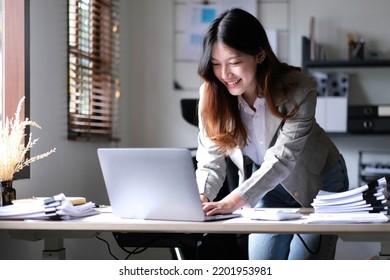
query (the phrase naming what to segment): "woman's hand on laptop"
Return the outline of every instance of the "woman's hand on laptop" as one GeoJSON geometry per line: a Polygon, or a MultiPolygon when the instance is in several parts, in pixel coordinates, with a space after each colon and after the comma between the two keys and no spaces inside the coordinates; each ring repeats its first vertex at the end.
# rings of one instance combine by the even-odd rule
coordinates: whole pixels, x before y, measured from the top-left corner
{"type": "Polygon", "coordinates": [[[206,203],[210,201],[209,200],[204,194],[200,194],[200,199],[202,203],[206,203]]]}
{"type": "Polygon", "coordinates": [[[224,214],[231,213],[238,209],[242,207],[246,204],[246,201],[240,196],[236,194],[232,193],[231,193],[221,200],[216,202],[205,202],[202,204],[204,213],[209,216],[217,214],[224,214]]]}

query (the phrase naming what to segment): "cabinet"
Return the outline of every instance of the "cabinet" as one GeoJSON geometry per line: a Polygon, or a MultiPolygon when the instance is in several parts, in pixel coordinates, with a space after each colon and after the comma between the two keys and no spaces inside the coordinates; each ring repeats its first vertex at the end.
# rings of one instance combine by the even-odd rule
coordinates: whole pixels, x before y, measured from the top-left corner
{"type": "MultiPolygon", "coordinates": [[[[359,185],[363,185],[369,182],[371,182],[383,177],[390,177],[390,151],[366,151],[362,150],[364,151],[359,151],[359,185]]],[[[390,185],[389,183],[388,189],[390,185]]]]}
{"type": "MultiPolygon", "coordinates": [[[[324,128],[328,132],[340,132],[358,134],[390,134],[390,105],[386,104],[351,106],[348,105],[348,96],[338,95],[329,95],[321,96],[321,91],[319,93],[316,116],[318,121],[324,128]],[[332,123],[334,127],[330,126],[328,130],[328,123],[332,123]]],[[[342,60],[310,60],[310,40],[306,37],[302,37],[302,71],[314,73],[320,69],[357,68],[390,67],[390,59],[342,60]]]]}

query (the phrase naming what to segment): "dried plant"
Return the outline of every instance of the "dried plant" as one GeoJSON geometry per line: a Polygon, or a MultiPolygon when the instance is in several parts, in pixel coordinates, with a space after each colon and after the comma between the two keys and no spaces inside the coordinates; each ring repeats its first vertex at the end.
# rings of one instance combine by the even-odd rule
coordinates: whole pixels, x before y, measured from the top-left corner
{"type": "Polygon", "coordinates": [[[32,133],[29,134],[27,143],[25,143],[26,139],[25,130],[27,126],[33,126],[39,128],[41,128],[36,122],[32,121],[27,118],[23,121],[20,120],[20,112],[25,98],[24,97],[19,101],[18,106],[13,118],[6,118],[5,123],[1,122],[0,131],[0,181],[6,181],[13,180],[14,174],[18,172],[33,162],[48,156],[56,150],[55,148],[45,153],[29,158],[26,157],[26,153],[37,143],[38,139],[32,139],[32,133]]]}

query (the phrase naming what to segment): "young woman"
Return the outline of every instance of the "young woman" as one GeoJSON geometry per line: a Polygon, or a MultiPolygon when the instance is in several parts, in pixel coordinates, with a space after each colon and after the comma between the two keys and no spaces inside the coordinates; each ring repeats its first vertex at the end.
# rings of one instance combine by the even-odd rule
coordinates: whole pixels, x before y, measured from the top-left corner
{"type": "MultiPolygon", "coordinates": [[[[265,30],[257,19],[249,13],[240,9],[232,9],[222,14],[212,22],[204,38],[203,51],[199,64],[198,73],[205,80],[200,89],[199,112],[199,129],[197,158],[198,164],[196,175],[204,210],[207,215],[232,212],[244,206],[257,207],[309,207],[320,189],[331,191],[344,191],[348,189],[348,178],[345,163],[340,152],[315,119],[316,97],[316,86],[314,80],[300,71],[300,69],[280,62],[270,47],[265,30]],[[227,156],[233,161],[239,169],[240,181],[236,189],[219,201],[214,201],[225,179],[227,156]]],[[[334,258],[337,236],[274,234],[250,234],[249,239],[249,258],[254,259],[330,259],[334,258]]]]}

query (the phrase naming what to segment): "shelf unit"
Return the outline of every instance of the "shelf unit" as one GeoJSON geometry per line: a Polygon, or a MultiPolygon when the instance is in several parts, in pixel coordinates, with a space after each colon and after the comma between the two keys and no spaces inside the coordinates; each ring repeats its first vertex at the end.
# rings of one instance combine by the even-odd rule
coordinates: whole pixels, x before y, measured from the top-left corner
{"type": "Polygon", "coordinates": [[[302,37],[302,69],[306,72],[311,68],[332,68],[355,67],[390,67],[390,59],[386,59],[384,60],[380,59],[354,60],[310,60],[310,40],[306,37],[302,37]]]}
{"type": "MultiPolygon", "coordinates": [[[[378,110],[379,107],[382,107],[382,104],[375,104],[377,105],[348,106],[347,111],[347,128],[345,132],[335,132],[339,134],[369,135],[379,135],[390,134],[390,115],[387,114],[379,116],[379,114],[366,114],[365,112],[378,110]]],[[[310,47],[311,43],[308,37],[302,36],[302,70],[309,73],[311,69],[323,69],[330,68],[328,69],[347,68],[390,68],[390,59],[374,59],[358,60],[360,59],[352,60],[310,60],[310,47]]]]}

